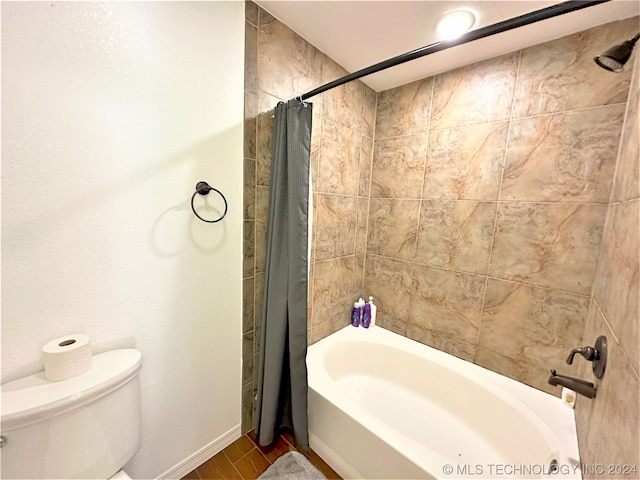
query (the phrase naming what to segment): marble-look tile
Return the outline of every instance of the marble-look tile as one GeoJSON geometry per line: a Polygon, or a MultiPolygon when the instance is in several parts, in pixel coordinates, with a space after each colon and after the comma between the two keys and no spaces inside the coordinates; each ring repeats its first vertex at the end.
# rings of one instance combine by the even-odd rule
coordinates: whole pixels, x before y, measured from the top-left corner
{"type": "Polygon", "coordinates": [[[244,215],[244,220],[251,220],[255,219],[256,213],[256,161],[253,159],[244,158],[244,178],[243,193],[244,215]]]}
{"type": "Polygon", "coordinates": [[[244,157],[255,159],[256,157],[257,122],[258,108],[258,97],[256,93],[245,92],[244,97],[244,157]]]}
{"type": "Polygon", "coordinates": [[[316,262],[314,266],[313,291],[311,292],[313,304],[313,311],[310,323],[313,328],[325,322],[336,322],[342,325],[348,325],[350,321],[350,315],[356,293],[354,287],[354,257],[350,256],[324,261],[316,262]]]}
{"type": "Polygon", "coordinates": [[[376,139],[427,132],[429,127],[429,117],[431,106],[431,98],[433,86],[433,78],[428,78],[382,92],[378,94],[375,130],[376,139]]]}
{"type": "Polygon", "coordinates": [[[253,349],[253,331],[243,334],[242,345],[242,385],[252,382],[253,378],[253,356],[254,358],[253,349]]]}
{"type": "Polygon", "coordinates": [[[319,150],[321,146],[322,126],[322,122],[323,118],[320,112],[320,110],[317,106],[316,101],[313,104],[312,128],[311,131],[311,144],[310,148],[311,154],[319,154],[319,150]]]}
{"type": "Polygon", "coordinates": [[[317,216],[315,227],[315,260],[319,261],[354,254],[355,250],[356,228],[358,211],[357,198],[338,195],[318,194],[314,206],[317,216]]]}
{"type": "Polygon", "coordinates": [[[376,112],[377,96],[376,92],[369,87],[363,84],[364,91],[364,95],[361,125],[361,134],[372,139],[374,136],[376,112]]]}
{"type": "Polygon", "coordinates": [[[356,238],[355,253],[358,255],[364,255],[366,252],[368,219],[369,205],[369,198],[363,197],[357,197],[357,213],[356,238]]]}
{"type": "Polygon", "coordinates": [[[617,167],[613,188],[612,201],[621,201],[640,198],[640,91],[636,91],[630,98],[627,104],[627,109],[620,144],[617,167]]]}
{"type": "Polygon", "coordinates": [[[640,200],[612,204],[609,208],[608,219],[602,243],[603,243],[593,293],[612,329],[626,351],[636,371],[640,371],[640,344],[639,340],[640,306],[639,300],[640,284],[639,274],[640,270],[640,200]]]}
{"type": "Polygon", "coordinates": [[[313,265],[316,259],[315,255],[316,251],[317,237],[317,227],[316,229],[318,214],[318,209],[315,207],[318,202],[318,197],[320,194],[316,193],[312,193],[311,199],[312,205],[309,205],[312,211],[311,215],[312,217],[311,232],[310,261],[313,265]]]}
{"type": "Polygon", "coordinates": [[[310,334],[308,342],[310,345],[334,333],[349,324],[349,318],[345,319],[334,319],[330,320],[314,325],[310,329],[310,334]]]}
{"type": "MultiPolygon", "coordinates": [[[[633,71],[630,89],[630,93],[629,97],[630,97],[640,92],[640,61],[638,62],[637,57],[632,57],[626,67],[633,71]],[[633,64],[632,68],[630,64],[633,64]]],[[[640,23],[640,17],[636,17],[638,20],[640,23]]]]}
{"type": "Polygon", "coordinates": [[[270,187],[266,186],[257,186],[255,196],[256,197],[255,206],[255,218],[257,222],[267,223],[268,219],[268,214],[270,195],[270,187]]]}
{"type": "MultiPolygon", "coordinates": [[[[323,96],[322,102],[323,108],[323,116],[328,119],[342,126],[350,128],[360,133],[363,117],[364,91],[364,84],[359,81],[353,81],[327,91],[323,96]]],[[[325,84],[347,75],[348,72],[332,60],[325,56],[323,64],[321,84],[325,84]]]]}
{"type": "MultiPolygon", "coordinates": [[[[608,344],[608,358],[605,373],[600,381],[592,375],[591,363],[584,361],[580,363],[578,377],[594,382],[597,388],[595,399],[589,399],[578,395],[576,406],[576,422],[581,459],[581,463],[592,465],[598,464],[619,466],[628,465],[640,466],[640,438],[638,434],[640,423],[640,383],[637,373],[633,371],[624,350],[608,327],[595,302],[593,302],[583,341],[580,345],[593,345],[596,338],[601,335],[607,336],[608,344]]],[[[585,478],[604,478],[592,472],[583,472],[585,478]]],[[[633,475],[611,475],[612,478],[637,478],[637,473],[633,475]]]]}
{"type": "Polygon", "coordinates": [[[354,282],[353,286],[356,297],[360,298],[361,297],[367,300],[369,295],[365,294],[364,285],[365,254],[359,254],[354,256],[354,282]]]}
{"type": "Polygon", "coordinates": [[[255,285],[254,310],[255,314],[254,321],[254,349],[256,353],[259,351],[259,346],[263,308],[264,286],[264,273],[257,273],[255,277],[255,285]]]}
{"type": "Polygon", "coordinates": [[[372,172],[373,154],[373,140],[363,135],[360,153],[359,172],[359,182],[358,195],[366,197],[370,196],[371,176],[372,172]]]}
{"type": "MultiPolygon", "coordinates": [[[[451,341],[457,344],[464,343],[475,346],[480,320],[485,283],[484,277],[418,265],[414,265],[412,273],[414,291],[410,301],[409,323],[418,325],[430,331],[435,335],[451,341]]],[[[408,326],[407,335],[412,330],[408,326]]]]}
{"type": "Polygon", "coordinates": [[[259,6],[258,5],[259,14],[259,18],[258,16],[259,21],[258,26],[262,25],[263,24],[267,24],[274,21],[274,17],[268,12],[259,6]]]}
{"type": "Polygon", "coordinates": [[[379,198],[410,198],[419,199],[421,195],[427,149],[427,134],[413,135],[376,140],[374,146],[371,186],[371,196],[379,198]]]}
{"type": "Polygon", "coordinates": [[[258,36],[258,73],[259,89],[283,99],[289,99],[302,94],[320,85],[323,55],[316,48],[279,21],[274,18],[265,16],[264,21],[261,15],[258,36]]]}
{"type": "Polygon", "coordinates": [[[518,62],[519,53],[513,53],[464,67],[438,75],[434,79],[433,101],[430,125],[430,130],[505,120],[509,118],[518,62]]]}
{"type": "Polygon", "coordinates": [[[581,342],[589,307],[589,297],[553,290],[498,280],[489,278],[487,283],[478,342],[478,346],[512,359],[520,363],[525,363],[542,370],[553,368],[561,369],[565,363],[568,353],[581,342]]]}
{"type": "Polygon", "coordinates": [[[408,324],[406,320],[393,317],[383,311],[383,312],[378,311],[376,322],[376,324],[394,333],[404,336],[406,336],[406,332],[408,324]]]}
{"type": "Polygon", "coordinates": [[[362,143],[361,135],[350,129],[324,119],[322,126],[321,144],[318,177],[318,192],[356,196],[359,188],[359,160],[362,143]]]}
{"type": "Polygon", "coordinates": [[[558,397],[561,397],[561,389],[548,384],[548,380],[550,373],[548,368],[541,368],[530,364],[525,361],[516,360],[478,346],[476,350],[475,359],[474,363],[495,372],[518,381],[542,391],[549,393],[558,397]]]}
{"type": "Polygon", "coordinates": [[[311,192],[315,194],[318,193],[317,183],[318,183],[319,158],[320,157],[319,150],[311,152],[310,158],[311,176],[311,184],[310,188],[311,192]]]}
{"type": "Polygon", "coordinates": [[[243,333],[248,333],[249,331],[253,331],[254,327],[255,309],[255,294],[254,292],[255,278],[253,277],[243,279],[243,325],[242,329],[243,333]]]}
{"type": "Polygon", "coordinates": [[[406,336],[419,342],[468,361],[473,362],[475,354],[476,348],[475,344],[467,343],[461,340],[457,336],[453,336],[433,329],[431,324],[425,325],[413,323],[407,323],[406,328],[406,336]]]}
{"type": "Polygon", "coordinates": [[[499,191],[509,125],[507,121],[492,123],[473,125],[458,128],[438,130],[430,132],[422,198],[485,200],[497,200],[499,191]]]}
{"type": "Polygon", "coordinates": [[[266,223],[259,222],[255,222],[255,272],[264,272],[265,270],[266,253],[267,241],[267,227],[266,223]]]}
{"type": "Polygon", "coordinates": [[[246,21],[256,26],[258,25],[259,12],[259,8],[253,1],[247,0],[245,3],[245,17],[246,21]]]}
{"type": "Polygon", "coordinates": [[[253,276],[255,272],[255,221],[243,221],[243,278],[245,278],[253,276]]]}
{"type": "Polygon", "coordinates": [[[441,200],[423,200],[420,213],[420,221],[415,258],[415,262],[473,273],[486,274],[487,272],[497,206],[497,202],[456,201],[441,200]]]}
{"type": "Polygon", "coordinates": [[[274,108],[280,100],[259,90],[258,95],[258,111],[257,128],[256,151],[256,173],[257,185],[268,186],[270,182],[271,163],[272,137],[274,118],[273,120],[274,108]]]}
{"type": "Polygon", "coordinates": [[[420,200],[386,199],[378,199],[372,198],[370,202],[368,239],[367,240],[367,253],[407,260],[412,260],[415,253],[416,240],[419,216],[420,200]]]}
{"type": "Polygon", "coordinates": [[[377,316],[376,321],[386,328],[394,325],[398,328],[389,328],[404,335],[409,314],[413,280],[411,276],[412,264],[388,258],[367,254],[365,262],[364,290],[367,296],[373,296],[377,309],[377,316]]]}
{"type": "Polygon", "coordinates": [[[247,433],[253,429],[253,411],[254,407],[253,402],[253,382],[246,385],[242,386],[242,409],[241,432],[243,435],[247,433]]]}
{"type": "Polygon", "coordinates": [[[500,203],[489,271],[491,276],[533,284],[581,294],[590,294],[593,283],[607,208],[605,205],[581,204],[534,204],[500,203]]]}
{"type": "Polygon", "coordinates": [[[601,53],[606,49],[634,35],[638,29],[638,22],[637,18],[608,24],[525,49],[522,53],[514,101],[513,118],[626,102],[629,86],[630,72],[615,74],[598,67],[593,61],[593,57],[601,53]]]}
{"type": "Polygon", "coordinates": [[[246,92],[257,93],[258,85],[258,65],[257,60],[258,36],[258,32],[256,24],[251,24],[248,20],[245,24],[245,52],[244,75],[244,88],[246,92]]]}
{"type": "Polygon", "coordinates": [[[505,168],[502,182],[501,199],[527,201],[559,201],[608,203],[610,195],[624,113],[624,105],[614,105],[585,110],[526,118],[512,121],[509,143],[505,158],[505,168]]]}

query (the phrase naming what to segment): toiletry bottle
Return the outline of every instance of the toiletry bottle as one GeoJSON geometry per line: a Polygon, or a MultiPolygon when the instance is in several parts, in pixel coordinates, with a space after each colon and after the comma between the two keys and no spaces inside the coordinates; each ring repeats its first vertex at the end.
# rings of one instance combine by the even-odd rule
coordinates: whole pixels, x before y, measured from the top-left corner
{"type": "Polygon", "coordinates": [[[368,302],[364,305],[363,312],[362,325],[363,327],[368,329],[370,325],[371,319],[371,306],[368,302]]]}
{"type": "Polygon", "coordinates": [[[352,313],[351,321],[351,325],[357,328],[360,324],[361,308],[360,310],[359,302],[354,302],[352,313]]]}
{"type": "Polygon", "coordinates": [[[370,327],[374,327],[376,319],[377,307],[373,302],[373,297],[371,296],[370,295],[368,304],[370,305],[370,327]]]}

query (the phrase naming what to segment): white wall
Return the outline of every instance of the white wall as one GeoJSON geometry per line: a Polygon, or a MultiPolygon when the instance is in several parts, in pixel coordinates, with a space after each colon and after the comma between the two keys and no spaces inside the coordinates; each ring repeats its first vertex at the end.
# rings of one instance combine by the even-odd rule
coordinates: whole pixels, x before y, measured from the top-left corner
{"type": "MultiPolygon", "coordinates": [[[[2,3],[2,382],[41,370],[40,347],[50,339],[73,332],[88,333],[95,353],[119,347],[135,347],[143,352],[142,389],[144,437],[141,449],[126,470],[134,477],[178,476],[203,456],[213,454],[240,435],[241,346],[242,144],[244,35],[244,2],[46,2],[2,3]],[[218,224],[204,224],[191,213],[189,201],[198,180],[205,180],[225,194],[230,205],[227,217],[218,224]]],[[[203,215],[217,216],[221,205],[214,200],[200,207],[203,215]]]]}

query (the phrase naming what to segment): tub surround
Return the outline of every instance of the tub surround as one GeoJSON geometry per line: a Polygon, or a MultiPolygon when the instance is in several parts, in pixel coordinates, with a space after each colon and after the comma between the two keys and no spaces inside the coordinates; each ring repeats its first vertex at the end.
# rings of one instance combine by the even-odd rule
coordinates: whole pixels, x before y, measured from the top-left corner
{"type": "MultiPolygon", "coordinates": [[[[311,152],[312,185],[314,210],[309,303],[309,337],[310,343],[344,325],[342,317],[345,306],[353,305],[353,297],[361,295],[366,237],[369,183],[373,145],[376,93],[359,81],[355,81],[313,98],[314,110],[311,152]]],[[[255,386],[254,365],[257,361],[263,290],[267,211],[269,195],[272,119],[273,109],[277,103],[346,74],[345,70],[252,2],[247,2],[245,8],[245,159],[243,311],[243,433],[252,428],[253,402],[255,386]]]]}
{"type": "Polygon", "coordinates": [[[363,291],[378,300],[380,325],[558,396],[560,390],[546,384],[550,367],[562,370],[568,351],[581,344],[600,251],[621,134],[631,73],[615,76],[592,65],[592,51],[636,31],[638,18],[603,26],[379,93],[378,100],[363,291]]]}
{"type": "MultiPolygon", "coordinates": [[[[571,367],[564,363],[569,352],[603,334],[611,338],[614,359],[600,385],[597,400],[584,413],[586,398],[578,401],[579,434],[586,461],[606,461],[613,445],[626,445],[615,454],[638,462],[638,439],[603,445],[601,438],[621,438],[619,431],[637,433],[638,409],[637,225],[628,220],[638,218],[638,82],[629,90],[633,64],[622,75],[609,73],[593,65],[592,56],[638,31],[638,17],[596,28],[379,93],[357,81],[313,98],[312,168],[315,210],[309,302],[309,342],[313,343],[348,324],[350,309],[356,297],[374,295],[379,325],[558,396],[561,389],[547,385],[549,370],[594,381],[579,358],[571,367]],[[598,421],[616,401],[624,402],[629,421],[616,414],[613,424],[598,421]]],[[[304,83],[319,78],[312,88],[343,75],[345,71],[321,53],[321,71],[317,73],[318,62],[296,61],[275,52],[309,48],[307,44],[255,4],[247,2],[246,117],[244,327],[243,426],[250,428],[253,383],[251,345],[257,346],[261,307],[271,122],[269,113],[284,90],[257,79],[266,67],[283,73],[272,81],[304,83]]],[[[289,90],[284,100],[309,89],[289,90]]]]}
{"type": "MultiPolygon", "coordinates": [[[[591,301],[582,344],[586,345],[599,335],[605,334],[608,340],[609,358],[604,376],[601,380],[593,379],[590,362],[576,362],[577,377],[593,380],[598,388],[596,402],[578,397],[576,411],[581,453],[584,458],[593,463],[599,462],[616,465],[637,465],[640,469],[640,419],[640,375],[639,340],[640,308],[638,303],[640,259],[638,255],[640,248],[640,177],[639,173],[640,149],[639,107],[640,103],[640,63],[637,50],[633,66],[633,74],[611,196],[591,301]]],[[[597,478],[597,472],[590,472],[584,478],[597,478]]],[[[635,474],[635,478],[640,477],[640,472],[635,474]]]]}

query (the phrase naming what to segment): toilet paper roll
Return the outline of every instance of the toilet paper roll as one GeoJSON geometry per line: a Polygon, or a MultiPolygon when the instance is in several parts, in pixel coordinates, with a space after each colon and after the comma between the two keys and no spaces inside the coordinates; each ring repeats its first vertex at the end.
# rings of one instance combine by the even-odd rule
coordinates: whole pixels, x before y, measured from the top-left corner
{"type": "Polygon", "coordinates": [[[52,340],[43,346],[43,360],[45,371],[45,377],[50,381],[61,381],[84,373],[90,369],[92,364],[92,358],[90,344],[90,338],[84,334],[72,334],[52,340]]]}

